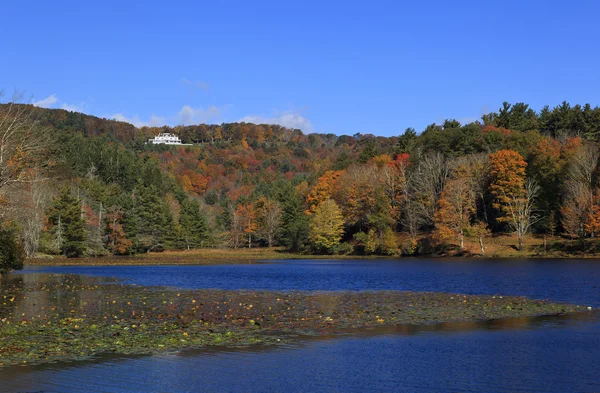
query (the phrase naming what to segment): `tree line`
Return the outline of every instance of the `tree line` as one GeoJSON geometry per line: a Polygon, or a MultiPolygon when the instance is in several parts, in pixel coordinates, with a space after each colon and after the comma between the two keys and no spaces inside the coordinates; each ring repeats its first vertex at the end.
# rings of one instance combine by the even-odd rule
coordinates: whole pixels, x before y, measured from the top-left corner
{"type": "MultiPolygon", "coordinates": [[[[484,115],[480,121],[463,125],[452,119],[418,132],[410,128],[399,136],[387,138],[370,135],[305,134],[279,126],[238,123],[141,130],[125,123],[59,110],[45,110],[14,102],[0,105],[0,193],[2,197],[2,237],[12,239],[0,253],[13,262],[39,253],[71,256],[121,254],[209,247],[284,247],[294,252],[347,254],[420,255],[463,249],[467,237],[476,240],[483,255],[488,237],[501,233],[516,234],[516,248],[523,249],[523,239],[530,233],[561,235],[581,241],[582,247],[600,231],[600,193],[598,177],[600,110],[589,105],[572,107],[566,103],[536,112],[524,104],[505,104],[496,112],[484,115]],[[199,146],[173,147],[143,145],[142,140],[164,130],[178,134],[186,141],[198,142],[199,146]]],[[[7,270],[20,265],[0,262],[7,270]]]]}

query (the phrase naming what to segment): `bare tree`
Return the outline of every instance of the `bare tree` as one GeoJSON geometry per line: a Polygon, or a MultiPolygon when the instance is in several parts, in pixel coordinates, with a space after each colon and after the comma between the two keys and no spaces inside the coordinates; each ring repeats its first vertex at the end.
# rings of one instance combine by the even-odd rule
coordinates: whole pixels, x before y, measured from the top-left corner
{"type": "Polygon", "coordinates": [[[406,162],[398,161],[394,161],[392,165],[385,165],[381,170],[381,175],[385,193],[390,202],[393,218],[399,222],[405,232],[409,234],[413,240],[416,238],[420,223],[420,219],[417,212],[417,203],[415,200],[413,171],[410,169],[410,165],[406,162]]]}
{"type": "Polygon", "coordinates": [[[233,202],[229,202],[228,208],[231,213],[231,218],[229,236],[230,243],[232,248],[236,249],[242,245],[243,241],[243,225],[242,221],[243,219],[236,208],[235,204],[233,202]]]}
{"type": "Polygon", "coordinates": [[[279,203],[269,198],[263,197],[257,203],[257,216],[259,227],[259,232],[267,241],[269,247],[273,247],[275,239],[281,227],[281,219],[282,211],[279,203]]]}
{"type": "Polygon", "coordinates": [[[26,256],[31,258],[38,250],[39,242],[43,224],[45,211],[52,199],[52,193],[47,182],[34,182],[29,186],[27,191],[20,189],[13,190],[18,192],[22,199],[22,204],[14,210],[14,216],[22,222],[23,226],[22,231],[26,256]]]}
{"type": "Polygon", "coordinates": [[[582,242],[586,235],[594,236],[594,229],[587,224],[597,202],[594,197],[594,177],[600,157],[600,151],[597,145],[590,143],[586,143],[578,148],[567,168],[567,180],[564,184],[564,194],[563,205],[561,209],[562,223],[564,228],[571,236],[576,235],[582,242]]]}
{"type": "Polygon", "coordinates": [[[535,201],[539,193],[540,188],[534,180],[528,179],[525,184],[523,195],[506,195],[506,207],[508,214],[508,224],[513,231],[517,234],[518,242],[518,250],[522,250],[524,237],[528,232],[532,226],[543,218],[535,209],[535,201]]]}
{"type": "Polygon", "coordinates": [[[568,168],[568,176],[570,180],[589,185],[591,189],[593,185],[593,176],[596,170],[600,156],[600,151],[597,145],[590,143],[586,143],[579,147],[568,168]]]}
{"type": "Polygon", "coordinates": [[[442,153],[436,152],[430,152],[423,155],[414,168],[414,172],[411,176],[414,199],[414,206],[424,225],[433,226],[435,214],[437,210],[439,200],[450,172],[450,168],[446,159],[442,153]]]}
{"type": "MultiPolygon", "coordinates": [[[[47,130],[39,125],[36,108],[31,105],[21,104],[23,95],[16,92],[9,103],[0,105],[0,192],[8,186],[20,183],[44,180],[36,175],[36,168],[46,165],[42,161],[43,157],[42,152],[46,149],[48,140],[47,135],[47,130]]],[[[4,92],[0,92],[1,97],[4,92]]]]}
{"type": "Polygon", "coordinates": [[[455,177],[465,177],[469,179],[470,188],[482,210],[484,221],[488,224],[487,205],[485,197],[489,182],[490,173],[489,162],[489,154],[480,153],[459,157],[450,163],[451,170],[455,177]]]}
{"type": "Polygon", "coordinates": [[[562,219],[561,220],[563,226],[566,232],[572,237],[574,236],[580,239],[582,242],[586,235],[586,224],[590,216],[592,209],[591,203],[593,196],[591,191],[587,184],[569,179],[565,184],[565,193],[562,206],[560,210],[562,219]]]}
{"type": "MultiPolygon", "coordinates": [[[[23,93],[15,93],[9,103],[0,104],[0,219],[8,218],[20,222],[26,255],[30,257],[37,252],[45,209],[48,202],[48,189],[41,184],[46,180],[42,172],[47,165],[47,157],[43,154],[48,146],[48,130],[40,125],[38,119],[39,113],[33,105],[23,104],[23,93]]],[[[0,90],[0,97],[4,97],[4,92],[0,90]]]]}

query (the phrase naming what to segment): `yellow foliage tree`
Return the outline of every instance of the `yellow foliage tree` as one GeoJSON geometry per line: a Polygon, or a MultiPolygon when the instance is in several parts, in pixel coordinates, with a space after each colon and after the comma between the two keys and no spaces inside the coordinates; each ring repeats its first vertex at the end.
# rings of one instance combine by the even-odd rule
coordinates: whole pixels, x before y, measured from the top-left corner
{"type": "Polygon", "coordinates": [[[315,248],[331,252],[335,246],[339,244],[344,232],[344,219],[341,210],[335,201],[327,199],[317,206],[314,213],[311,218],[309,229],[309,237],[315,248]]]}

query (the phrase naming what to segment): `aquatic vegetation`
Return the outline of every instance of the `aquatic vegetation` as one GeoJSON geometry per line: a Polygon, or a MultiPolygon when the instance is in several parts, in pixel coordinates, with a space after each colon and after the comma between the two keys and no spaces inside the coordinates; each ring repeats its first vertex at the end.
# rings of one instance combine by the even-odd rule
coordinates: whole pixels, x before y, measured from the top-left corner
{"type": "Polygon", "coordinates": [[[2,279],[0,289],[0,366],[82,359],[101,353],[144,354],[210,346],[244,346],[257,343],[275,344],[296,338],[300,335],[322,335],[358,328],[458,321],[472,321],[510,317],[546,315],[587,311],[584,307],[516,297],[463,295],[440,293],[385,291],[347,292],[279,292],[257,291],[183,290],[161,287],[145,287],[124,284],[112,279],[60,274],[16,274],[2,279]]]}

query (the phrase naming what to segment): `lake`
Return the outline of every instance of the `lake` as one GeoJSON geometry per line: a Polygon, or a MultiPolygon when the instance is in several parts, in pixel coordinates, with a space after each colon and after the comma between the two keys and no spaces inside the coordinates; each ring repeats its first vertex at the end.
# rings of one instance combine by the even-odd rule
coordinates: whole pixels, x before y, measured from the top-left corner
{"type": "MultiPolygon", "coordinates": [[[[254,347],[237,350],[219,350],[191,351],[168,355],[125,358],[103,356],[84,362],[6,368],[0,371],[0,392],[15,392],[273,392],[362,392],[366,391],[397,392],[600,392],[600,320],[595,312],[587,317],[554,317],[420,327],[407,326],[347,336],[318,338],[280,347],[254,347]]],[[[600,262],[591,260],[402,260],[310,260],[276,261],[272,263],[204,266],[88,266],[29,268],[26,272],[70,273],[121,278],[127,282],[140,285],[163,285],[182,288],[257,289],[284,290],[398,290],[437,291],[476,294],[524,295],[533,298],[569,302],[600,307],[600,262]]]]}

